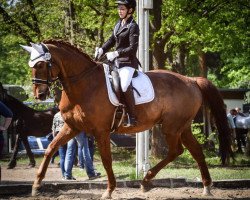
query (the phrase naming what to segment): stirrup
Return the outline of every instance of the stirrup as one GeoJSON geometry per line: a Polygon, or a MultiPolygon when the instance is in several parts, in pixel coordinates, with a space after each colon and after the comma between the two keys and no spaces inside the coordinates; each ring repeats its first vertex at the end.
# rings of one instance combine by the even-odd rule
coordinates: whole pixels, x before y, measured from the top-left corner
{"type": "Polygon", "coordinates": [[[124,127],[135,127],[137,124],[136,118],[134,117],[129,117],[129,114],[128,116],[128,121],[123,124],[124,127]]]}

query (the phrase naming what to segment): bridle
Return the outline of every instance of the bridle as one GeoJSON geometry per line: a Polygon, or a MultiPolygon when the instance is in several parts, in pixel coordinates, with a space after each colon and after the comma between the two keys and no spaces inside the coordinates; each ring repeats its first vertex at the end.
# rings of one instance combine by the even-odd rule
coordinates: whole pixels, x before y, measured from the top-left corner
{"type": "MultiPolygon", "coordinates": [[[[52,71],[52,58],[48,48],[47,47],[47,46],[42,43],[41,43],[44,53],[31,60],[32,61],[33,61],[43,56],[44,56],[47,62],[47,77],[46,81],[45,79],[35,78],[37,77],[32,78],[32,83],[35,84],[45,84],[49,86],[54,82],[60,78],[58,77],[54,79],[53,78],[51,75],[52,74],[51,69],[52,71]]],[[[90,74],[98,67],[102,65],[102,63],[100,64],[96,64],[95,66],[81,72],[79,74],[67,77],[66,78],[71,82],[76,82],[81,79],[88,76],[90,74]]],[[[61,80],[61,82],[65,82],[63,81],[61,80]]]]}
{"type": "Polygon", "coordinates": [[[42,84],[51,85],[54,81],[58,80],[58,77],[54,79],[52,78],[51,73],[51,66],[50,68],[48,63],[47,67],[48,65],[47,70],[47,79],[45,79],[47,80],[43,79],[35,78],[37,77],[32,78],[32,83],[35,84],[42,84]]]}
{"type": "Polygon", "coordinates": [[[33,61],[41,57],[44,57],[47,62],[47,80],[36,78],[37,77],[32,78],[32,83],[35,84],[41,84],[52,85],[50,84],[59,79],[58,78],[58,77],[54,79],[52,78],[51,74],[52,62],[52,58],[48,48],[47,47],[47,46],[42,43],[41,44],[42,48],[44,53],[32,59],[31,61],[33,61]]]}

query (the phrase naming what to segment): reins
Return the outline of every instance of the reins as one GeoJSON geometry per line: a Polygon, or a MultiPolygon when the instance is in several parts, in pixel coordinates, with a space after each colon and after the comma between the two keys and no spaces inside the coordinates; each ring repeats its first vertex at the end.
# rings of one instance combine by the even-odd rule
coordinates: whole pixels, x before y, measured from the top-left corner
{"type": "MultiPolygon", "coordinates": [[[[71,76],[67,77],[65,77],[66,79],[73,83],[75,83],[82,79],[86,77],[90,74],[98,67],[102,65],[101,62],[100,64],[96,64],[95,66],[90,68],[90,69],[82,71],[82,72],[76,75],[71,76]]],[[[61,82],[65,82],[65,80],[63,81],[62,79],[61,82]]]]}

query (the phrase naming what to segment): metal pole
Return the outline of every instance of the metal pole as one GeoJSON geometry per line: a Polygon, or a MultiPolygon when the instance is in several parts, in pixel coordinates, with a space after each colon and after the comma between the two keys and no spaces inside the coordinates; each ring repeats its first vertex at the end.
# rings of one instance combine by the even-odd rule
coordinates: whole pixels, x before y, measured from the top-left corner
{"type": "MultiPolygon", "coordinates": [[[[144,13],[144,49],[144,72],[148,71],[149,69],[149,10],[146,10],[145,8],[144,13]]],[[[144,132],[144,159],[143,172],[144,176],[145,176],[150,167],[149,160],[149,130],[145,131],[144,132]]]]}
{"type": "MultiPolygon", "coordinates": [[[[139,26],[140,31],[139,44],[138,53],[138,57],[143,66],[143,71],[145,72],[149,70],[149,10],[147,9],[152,9],[153,7],[153,1],[151,0],[138,0],[137,13],[137,22],[139,26]]],[[[136,135],[136,176],[138,179],[140,172],[143,172],[144,176],[145,176],[147,172],[150,167],[149,162],[149,132],[148,130],[143,132],[136,135]]]]}
{"type": "MultiPolygon", "coordinates": [[[[139,42],[138,51],[138,57],[140,61],[144,66],[144,58],[145,60],[144,51],[144,19],[143,4],[143,0],[139,0],[138,2],[137,11],[137,22],[139,26],[140,32],[139,42]]],[[[142,133],[138,133],[136,136],[136,140],[137,140],[136,144],[138,145],[136,148],[136,154],[137,160],[136,167],[136,176],[138,179],[140,172],[143,172],[144,160],[144,134],[142,133]]]]}

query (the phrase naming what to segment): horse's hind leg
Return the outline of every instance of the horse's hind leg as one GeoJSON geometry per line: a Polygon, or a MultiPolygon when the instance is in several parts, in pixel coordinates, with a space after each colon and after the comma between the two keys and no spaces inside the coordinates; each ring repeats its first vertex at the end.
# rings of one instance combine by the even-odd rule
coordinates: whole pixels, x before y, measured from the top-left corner
{"type": "Polygon", "coordinates": [[[204,186],[203,195],[211,195],[210,190],[210,189],[212,182],[208,169],[207,165],[205,161],[205,157],[203,153],[202,149],[200,145],[196,139],[193,135],[191,131],[191,129],[190,127],[184,131],[181,136],[181,140],[183,144],[190,152],[193,157],[196,161],[199,167],[201,173],[203,185],[204,186]]]}
{"type": "Polygon", "coordinates": [[[32,187],[32,196],[36,196],[38,194],[41,187],[41,183],[45,176],[51,158],[57,150],[58,150],[59,146],[66,144],[71,138],[75,137],[78,132],[76,132],[69,128],[66,123],[65,123],[62,129],[58,134],[52,141],[48,147],[45,152],[44,157],[41,164],[38,170],[37,175],[32,187]]]}
{"type": "MultiPolygon", "coordinates": [[[[166,158],[161,161],[155,166],[153,168],[149,169],[141,184],[141,188],[144,192],[150,189],[150,180],[155,177],[158,172],[169,163],[176,159],[178,156],[182,154],[184,150],[181,143],[180,138],[180,134],[176,132],[176,134],[171,133],[172,134],[169,134],[170,132],[168,131],[168,134],[169,135],[165,134],[166,136],[168,148],[168,153],[166,157],[166,158]]],[[[163,131],[163,135],[165,133],[167,133],[166,131],[163,131]]]]}
{"type": "Polygon", "coordinates": [[[22,138],[21,138],[25,147],[27,154],[29,158],[30,162],[28,166],[31,167],[35,167],[36,163],[34,156],[34,155],[31,150],[28,140],[27,136],[22,136],[22,138]]]}

